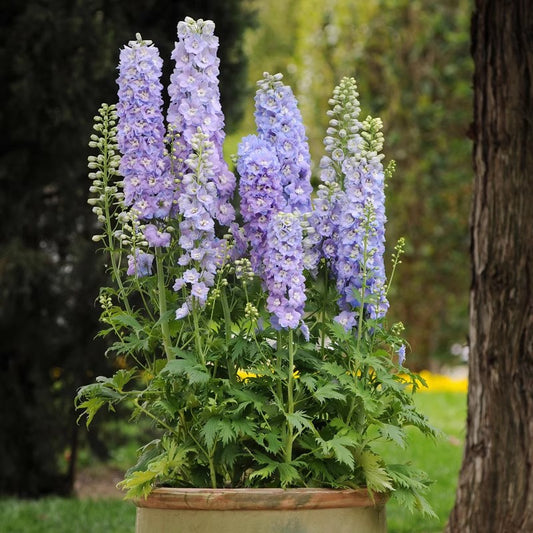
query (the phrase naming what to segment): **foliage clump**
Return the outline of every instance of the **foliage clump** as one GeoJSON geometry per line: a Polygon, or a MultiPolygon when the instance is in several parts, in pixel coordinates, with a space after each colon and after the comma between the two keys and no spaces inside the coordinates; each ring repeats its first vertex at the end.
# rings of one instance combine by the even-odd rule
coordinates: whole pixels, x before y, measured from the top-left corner
{"type": "Polygon", "coordinates": [[[412,507],[431,512],[421,494],[427,485],[425,475],[408,465],[388,463],[378,447],[385,440],[404,448],[407,425],[433,436],[434,430],[414,407],[412,394],[424,381],[401,366],[406,351],[400,325],[387,326],[387,292],[399,258],[399,247],[387,282],[383,260],[385,235],[383,145],[380,119],[360,120],[355,79],[344,78],[333,94],[318,195],[311,198],[309,151],[297,103],[280,76],[265,74],[258,91],[257,136],[244,139],[239,148],[240,204],[234,199],[237,181],[220,156],[223,121],[218,103],[216,42],[211,21],[187,19],[179,24],[175,74],[172,78],[171,115],[166,139],[160,133],[163,121],[157,81],[160,64],[155,46],[138,36],[121,54],[118,106],[101,106],[91,143],[100,153],[90,159],[93,196],[89,201],[102,224],[102,233],[95,237],[109,257],[114,286],[101,289],[103,334],[116,337],[108,352],[125,358],[129,366],[80,389],[77,400],[89,423],[100,408],[129,404],[133,418],[149,417],[161,435],[144,446],[122,484],[131,498],[149,494],[154,486],[201,487],[296,487],[367,488],[372,492],[393,492],[412,507]]]}

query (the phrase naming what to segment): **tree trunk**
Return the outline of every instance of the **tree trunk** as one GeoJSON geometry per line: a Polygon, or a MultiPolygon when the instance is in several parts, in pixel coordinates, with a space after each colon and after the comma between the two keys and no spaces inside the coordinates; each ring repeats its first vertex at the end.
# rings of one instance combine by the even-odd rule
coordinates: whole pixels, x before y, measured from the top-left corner
{"type": "Polygon", "coordinates": [[[454,509],[451,513],[447,531],[455,533],[533,532],[533,196],[533,5],[530,0],[477,0],[472,23],[472,52],[475,64],[474,87],[474,158],[475,176],[471,231],[472,282],[470,300],[470,380],[468,398],[468,424],[465,450],[454,509]]]}

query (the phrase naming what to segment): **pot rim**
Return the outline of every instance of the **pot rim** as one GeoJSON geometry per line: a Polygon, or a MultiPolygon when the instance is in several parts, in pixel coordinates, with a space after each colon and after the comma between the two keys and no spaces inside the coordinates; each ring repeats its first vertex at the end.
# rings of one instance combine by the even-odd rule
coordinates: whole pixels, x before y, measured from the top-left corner
{"type": "Polygon", "coordinates": [[[366,488],[356,489],[300,488],[289,489],[273,488],[239,488],[235,489],[183,488],[160,487],[153,490],[147,497],[133,500],[136,506],[145,508],[187,510],[287,510],[326,509],[356,507],[383,507],[388,499],[388,493],[370,493],[366,488]]]}

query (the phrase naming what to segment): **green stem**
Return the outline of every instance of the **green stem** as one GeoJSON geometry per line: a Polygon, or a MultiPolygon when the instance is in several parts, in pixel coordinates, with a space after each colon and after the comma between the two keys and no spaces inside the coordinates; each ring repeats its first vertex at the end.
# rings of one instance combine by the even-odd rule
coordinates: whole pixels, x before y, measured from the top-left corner
{"type": "Polygon", "coordinates": [[[362,338],[363,322],[364,311],[365,297],[366,286],[367,280],[367,268],[366,263],[368,251],[367,250],[368,236],[368,232],[365,232],[364,244],[363,255],[363,275],[361,291],[361,298],[358,321],[357,342],[357,353],[360,354],[360,346],[362,338]]]}
{"type": "MultiPolygon", "coordinates": [[[[289,357],[288,374],[287,397],[287,413],[291,415],[294,413],[294,400],[293,396],[294,374],[294,353],[293,330],[289,328],[288,339],[288,349],[289,357]]],[[[285,453],[285,459],[288,464],[292,461],[292,450],[294,437],[292,424],[287,420],[287,439],[285,453]]]]}
{"type": "Polygon", "coordinates": [[[162,336],[164,350],[168,360],[170,360],[174,358],[172,354],[172,346],[170,338],[169,326],[167,312],[166,291],[164,277],[163,264],[160,247],[156,247],[156,254],[157,281],[158,289],[158,294],[160,317],[162,336]]]}
{"type": "Polygon", "coordinates": [[[281,379],[282,371],[282,362],[281,358],[282,342],[282,336],[281,331],[278,331],[277,336],[277,342],[276,346],[277,348],[276,359],[277,381],[277,393],[281,404],[283,401],[283,391],[281,379]]]}
{"type": "MultiPolygon", "coordinates": [[[[329,286],[329,280],[328,271],[326,265],[324,265],[324,293],[322,305],[322,324],[325,325],[326,323],[326,313],[327,301],[329,286]]],[[[323,359],[325,355],[325,344],[326,332],[323,326],[321,333],[321,355],[323,359]]]]}
{"type": "Polygon", "coordinates": [[[164,422],[151,413],[139,404],[138,397],[133,400],[134,405],[145,414],[170,432],[176,435],[178,435],[178,433],[172,428],[164,422]]]}
{"type": "MultiPolygon", "coordinates": [[[[228,350],[231,340],[231,330],[232,324],[231,319],[231,315],[226,293],[225,287],[222,287],[221,292],[221,300],[223,312],[225,323],[225,332],[226,346],[228,350]]],[[[237,372],[236,371],[235,366],[231,360],[229,353],[226,357],[226,362],[228,371],[228,375],[231,383],[236,383],[237,372]]]]}
{"type": "Polygon", "coordinates": [[[108,239],[109,248],[109,252],[112,268],[113,276],[119,289],[119,295],[123,302],[127,312],[131,314],[131,308],[121,279],[119,267],[116,262],[113,229],[111,226],[111,217],[110,198],[107,189],[109,182],[109,174],[108,159],[109,161],[108,146],[109,139],[107,132],[106,134],[103,151],[104,161],[102,169],[102,176],[104,187],[104,194],[105,226],[108,239]]]}
{"type": "Polygon", "coordinates": [[[213,458],[215,446],[214,445],[209,455],[209,468],[210,472],[211,484],[212,488],[215,489],[217,488],[216,473],[214,462],[214,456],[213,458]]]}
{"type": "Polygon", "coordinates": [[[192,310],[192,314],[194,326],[194,331],[195,345],[198,356],[202,365],[205,367],[205,358],[203,352],[202,342],[200,333],[199,328],[199,323],[196,306],[194,305],[192,310]]]}

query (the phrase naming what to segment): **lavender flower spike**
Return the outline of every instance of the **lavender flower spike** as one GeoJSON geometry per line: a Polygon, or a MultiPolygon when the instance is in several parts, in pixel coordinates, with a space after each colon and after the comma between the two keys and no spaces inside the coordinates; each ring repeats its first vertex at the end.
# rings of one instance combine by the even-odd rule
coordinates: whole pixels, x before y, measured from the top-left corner
{"type": "Polygon", "coordinates": [[[179,225],[180,233],[179,243],[183,251],[178,261],[181,266],[190,266],[175,283],[173,288],[177,291],[190,284],[190,294],[185,303],[178,311],[176,317],[183,318],[197,305],[202,306],[206,303],[209,288],[213,285],[217,269],[224,263],[228,253],[226,240],[216,238],[214,220],[217,210],[217,189],[214,182],[215,174],[212,157],[214,146],[203,133],[199,132],[191,138],[192,153],[185,162],[187,170],[182,179],[182,188],[178,203],[178,209],[181,220],[179,225]]]}
{"type": "Polygon", "coordinates": [[[272,215],[280,211],[285,205],[282,186],[279,180],[280,165],[278,158],[268,142],[254,135],[250,135],[242,139],[238,149],[238,156],[237,169],[241,178],[239,192],[241,199],[241,212],[244,222],[244,237],[251,243],[250,258],[254,272],[259,275],[263,272],[264,266],[263,261],[267,248],[267,235],[268,225],[272,215]]]}
{"type": "Polygon", "coordinates": [[[265,269],[263,275],[264,283],[268,292],[267,303],[268,310],[274,314],[271,320],[272,326],[277,329],[284,328],[296,328],[302,320],[306,298],[305,291],[305,278],[303,274],[304,267],[303,263],[302,230],[300,216],[296,213],[280,212],[271,217],[268,229],[267,249],[264,258],[265,269]]]}
{"type": "MultiPolygon", "coordinates": [[[[176,63],[169,87],[170,104],[167,119],[174,140],[172,150],[173,170],[178,183],[188,171],[186,161],[193,151],[192,144],[194,136],[200,131],[212,145],[210,156],[210,163],[213,168],[213,182],[217,191],[213,215],[220,224],[227,226],[234,220],[234,210],[230,203],[236,184],[235,176],[231,173],[223,158],[222,149],[224,138],[224,118],[220,103],[220,95],[218,83],[219,61],[217,56],[218,38],[214,34],[214,22],[207,20],[187,18],[178,24],[178,41],[175,46],[172,56],[176,63]]],[[[180,196],[177,191],[175,201],[180,196]]]]}
{"type": "Polygon", "coordinates": [[[117,135],[119,148],[122,155],[120,163],[120,172],[124,178],[125,205],[133,207],[140,221],[167,217],[172,203],[174,186],[169,174],[169,160],[165,153],[164,139],[165,131],[161,109],[163,103],[161,95],[162,86],[160,81],[162,62],[157,48],[137,35],[137,40],[129,42],[120,53],[119,76],[117,82],[119,86],[117,112],[119,118],[117,135]]]}
{"type": "Polygon", "coordinates": [[[330,122],[324,142],[327,155],[323,157],[320,164],[322,181],[309,222],[314,232],[306,240],[306,253],[325,258],[335,279],[338,292],[340,313],[336,319],[347,329],[352,329],[364,299],[364,315],[373,318],[383,317],[389,306],[385,294],[386,281],[383,257],[385,236],[384,185],[384,172],[379,153],[383,144],[380,120],[368,118],[362,124],[358,118],[360,110],[356,83],[353,78],[344,78],[336,88],[330,101],[330,122]]]}
{"type": "Polygon", "coordinates": [[[280,163],[280,178],[289,211],[298,210],[302,213],[310,211],[311,206],[310,161],[309,149],[301,115],[295,98],[290,87],[282,84],[282,74],[271,75],[264,72],[264,78],[258,82],[258,88],[255,98],[256,108],[255,117],[257,126],[258,136],[270,144],[280,163]]]}

